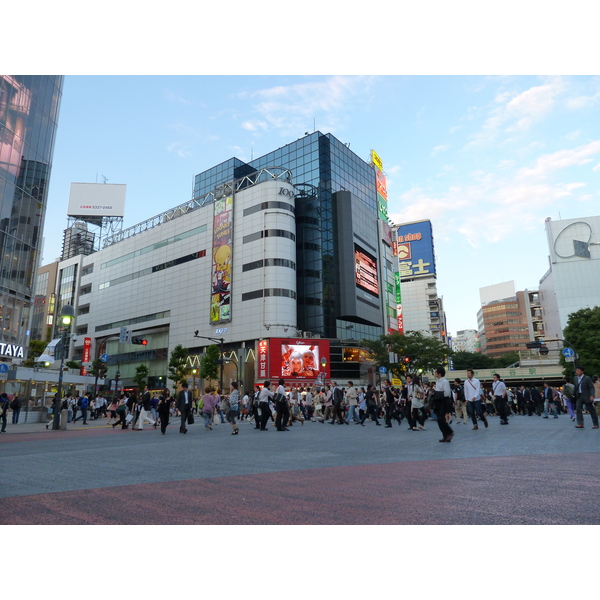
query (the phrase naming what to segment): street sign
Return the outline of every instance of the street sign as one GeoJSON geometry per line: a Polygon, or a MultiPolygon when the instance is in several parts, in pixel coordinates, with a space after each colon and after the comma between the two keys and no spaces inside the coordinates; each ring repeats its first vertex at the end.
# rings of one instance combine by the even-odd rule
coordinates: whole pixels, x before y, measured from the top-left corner
{"type": "Polygon", "coordinates": [[[574,357],[575,353],[573,349],[571,348],[564,348],[562,351],[563,356],[566,358],[570,357],[574,357]]]}
{"type": "Polygon", "coordinates": [[[109,355],[105,353],[100,356],[100,360],[105,363],[108,361],[109,357],[109,355]]]}
{"type": "Polygon", "coordinates": [[[382,375],[387,373],[387,368],[385,366],[381,366],[379,369],[379,373],[382,374],[382,375]]]}
{"type": "Polygon", "coordinates": [[[119,342],[122,343],[126,343],[127,341],[127,331],[128,333],[127,327],[121,327],[120,332],[119,342]]]}
{"type": "Polygon", "coordinates": [[[9,371],[9,367],[8,364],[4,363],[0,363],[0,373],[6,373],[9,371]]]}

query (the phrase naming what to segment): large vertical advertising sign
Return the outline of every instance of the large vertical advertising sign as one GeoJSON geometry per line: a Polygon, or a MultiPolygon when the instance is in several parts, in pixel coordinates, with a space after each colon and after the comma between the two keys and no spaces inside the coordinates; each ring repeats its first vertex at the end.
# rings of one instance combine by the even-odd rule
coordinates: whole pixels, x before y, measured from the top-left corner
{"type": "MultiPolygon", "coordinates": [[[[88,337],[84,337],[84,343],[82,357],[82,363],[87,363],[91,362],[91,346],[92,340],[88,337]]],[[[84,376],[87,375],[87,370],[85,366],[81,366],[80,375],[84,376]]]]}
{"type": "Polygon", "coordinates": [[[231,281],[232,259],[233,221],[233,196],[217,199],[214,203],[213,236],[213,252],[210,318],[210,324],[231,322],[231,281]]]}
{"type": "Polygon", "coordinates": [[[263,380],[268,378],[269,356],[269,340],[260,340],[258,344],[257,353],[257,361],[258,367],[257,372],[257,376],[259,380],[263,380]]]}
{"type": "Polygon", "coordinates": [[[427,220],[400,225],[397,229],[397,247],[399,271],[401,280],[414,279],[429,276],[436,275],[433,239],[431,222],[427,220]]]}
{"type": "MultiPolygon", "coordinates": [[[[329,340],[315,339],[281,339],[271,339],[270,358],[268,369],[270,379],[276,381],[281,378],[285,379],[287,383],[298,382],[307,385],[322,385],[330,376],[330,347],[329,340]]],[[[260,372],[260,358],[259,360],[259,374],[260,372]]]]}

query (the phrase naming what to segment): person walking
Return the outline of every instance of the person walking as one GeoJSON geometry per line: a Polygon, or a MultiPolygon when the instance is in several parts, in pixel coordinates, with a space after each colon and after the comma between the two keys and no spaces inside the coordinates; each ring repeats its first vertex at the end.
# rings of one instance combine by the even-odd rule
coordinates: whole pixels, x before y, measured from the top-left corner
{"type": "Polygon", "coordinates": [[[156,421],[151,418],[151,402],[152,398],[148,386],[145,386],[145,390],[140,402],[140,412],[138,420],[137,427],[133,427],[134,430],[139,431],[143,431],[143,425],[145,421],[152,425],[156,430],[156,421]]]}
{"type": "Polygon", "coordinates": [[[575,412],[575,387],[571,381],[570,377],[565,377],[565,378],[562,390],[566,406],[572,421],[574,421],[576,417],[575,412]]]}
{"type": "Polygon", "coordinates": [[[122,393],[119,400],[115,411],[115,415],[120,419],[112,424],[113,429],[119,425],[121,425],[121,429],[127,429],[128,427],[126,419],[128,412],[128,406],[127,406],[125,397],[122,393]]]}
{"type": "Polygon", "coordinates": [[[279,379],[278,384],[273,400],[275,404],[276,416],[276,420],[275,422],[277,431],[289,431],[287,426],[289,419],[289,406],[286,391],[284,387],[285,379],[279,379]]]}
{"type": "Polygon", "coordinates": [[[357,413],[358,409],[358,393],[356,389],[353,385],[353,381],[348,381],[348,387],[346,391],[346,398],[348,406],[348,410],[345,422],[349,424],[350,420],[354,420],[356,424],[360,424],[360,420],[357,413]]]}
{"type": "Polygon", "coordinates": [[[6,432],[7,420],[7,413],[9,408],[10,402],[7,393],[3,392],[0,396],[0,419],[2,424],[1,426],[0,433],[6,432]]]}
{"type": "MultiPolygon", "coordinates": [[[[392,419],[396,414],[397,412],[396,402],[398,398],[397,394],[395,394],[390,380],[386,380],[384,385],[385,401],[385,428],[392,428],[392,419]]],[[[400,425],[402,420],[396,415],[400,425]]]]}
{"type": "Polygon", "coordinates": [[[81,411],[81,415],[72,420],[75,422],[82,418],[82,424],[85,425],[87,424],[87,414],[89,406],[90,400],[90,393],[84,395],[79,399],[78,404],[81,411]]]}
{"type": "Polygon", "coordinates": [[[10,407],[12,411],[12,424],[18,424],[21,408],[22,406],[21,401],[18,395],[15,395],[13,399],[10,403],[10,407]]]}
{"type": "Polygon", "coordinates": [[[580,366],[575,369],[576,376],[575,380],[576,402],[576,415],[577,423],[576,428],[580,429],[584,428],[583,407],[585,406],[592,419],[593,425],[592,429],[598,429],[599,419],[594,407],[595,389],[591,378],[585,374],[585,368],[580,366]]]}
{"type": "Polygon", "coordinates": [[[558,418],[557,398],[555,397],[556,391],[549,385],[547,381],[544,381],[543,384],[544,389],[543,393],[544,399],[544,413],[543,418],[549,418],[549,408],[550,408],[554,418],[558,418]]]}
{"type": "Polygon", "coordinates": [[[439,366],[435,371],[436,382],[434,392],[435,410],[438,426],[443,436],[440,442],[451,442],[454,434],[452,429],[446,420],[446,414],[452,411],[452,394],[449,382],[445,378],[445,369],[439,366]]]}
{"type": "Polygon", "coordinates": [[[360,423],[364,426],[365,421],[370,415],[372,420],[375,422],[376,426],[380,426],[378,419],[379,408],[377,404],[377,400],[373,384],[368,384],[365,396],[366,406],[366,410],[360,423]]]}
{"type": "Polygon", "coordinates": [[[425,395],[425,392],[421,384],[420,378],[416,375],[407,375],[407,403],[410,407],[410,413],[407,417],[413,431],[425,430],[424,424],[425,418],[423,411],[425,395]]]}
{"type": "Polygon", "coordinates": [[[335,424],[337,418],[339,424],[349,424],[344,421],[342,413],[343,395],[342,389],[338,387],[336,381],[332,381],[333,390],[332,388],[333,414],[331,424],[335,424]]]}
{"type": "Polygon", "coordinates": [[[215,410],[216,403],[216,399],[212,392],[212,388],[209,386],[205,386],[205,393],[202,399],[202,412],[206,431],[212,430],[213,419],[213,415],[215,410]]]}
{"type": "Polygon", "coordinates": [[[455,412],[457,420],[457,424],[461,424],[461,416],[463,424],[468,424],[468,409],[467,404],[465,399],[464,386],[460,378],[455,378],[454,382],[455,386],[453,392],[454,392],[455,412]]]}
{"type": "Polygon", "coordinates": [[[492,388],[497,412],[501,419],[500,424],[504,425],[508,424],[507,392],[506,386],[497,373],[493,375],[492,388]]]}
{"type": "Polygon", "coordinates": [[[229,410],[227,415],[227,419],[232,426],[233,431],[231,435],[238,435],[239,431],[238,427],[236,423],[236,417],[239,416],[239,395],[238,386],[237,382],[232,382],[230,386],[229,405],[229,410]]]}
{"type": "Polygon", "coordinates": [[[467,373],[467,379],[466,379],[463,387],[465,398],[467,405],[467,410],[471,418],[473,425],[472,430],[478,430],[477,416],[483,422],[485,427],[488,428],[488,422],[485,416],[482,403],[482,399],[484,396],[480,381],[474,377],[474,371],[468,368],[467,373]]]}
{"type": "Polygon", "coordinates": [[[258,397],[260,416],[260,431],[268,431],[266,425],[271,415],[271,412],[269,404],[269,400],[274,397],[274,392],[271,391],[271,384],[270,380],[266,380],[263,385],[258,397]]]}
{"type": "Polygon", "coordinates": [[[166,435],[166,430],[169,423],[169,419],[172,401],[169,390],[165,388],[159,398],[157,409],[158,416],[160,420],[161,435],[166,435]]]}
{"type": "Polygon", "coordinates": [[[192,396],[188,389],[188,384],[184,381],[181,385],[182,388],[178,395],[177,402],[177,407],[179,411],[181,420],[180,423],[180,433],[187,434],[187,419],[192,407],[192,396]]]}

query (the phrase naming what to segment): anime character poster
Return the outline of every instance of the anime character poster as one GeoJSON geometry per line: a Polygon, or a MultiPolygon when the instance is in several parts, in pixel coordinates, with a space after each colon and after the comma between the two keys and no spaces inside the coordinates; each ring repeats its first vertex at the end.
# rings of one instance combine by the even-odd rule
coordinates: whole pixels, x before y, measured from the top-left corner
{"type": "Polygon", "coordinates": [[[231,273],[232,269],[233,209],[233,197],[229,197],[218,199],[214,203],[213,240],[213,259],[211,291],[210,323],[219,323],[231,321],[231,273]]]}
{"type": "Polygon", "coordinates": [[[295,380],[314,383],[321,381],[328,377],[329,363],[329,340],[272,339],[271,344],[271,376],[288,380],[295,380]]]}

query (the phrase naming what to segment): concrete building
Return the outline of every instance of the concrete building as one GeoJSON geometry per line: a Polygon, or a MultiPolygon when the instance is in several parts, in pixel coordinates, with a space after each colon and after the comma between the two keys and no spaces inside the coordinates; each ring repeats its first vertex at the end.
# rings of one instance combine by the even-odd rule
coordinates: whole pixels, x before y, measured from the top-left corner
{"type": "Polygon", "coordinates": [[[442,341],[447,342],[446,316],[443,305],[443,299],[438,292],[433,236],[431,220],[416,221],[392,226],[396,236],[396,250],[401,286],[401,300],[404,331],[419,331],[433,336],[442,341]]]}
{"type": "Polygon", "coordinates": [[[515,291],[514,281],[510,281],[480,288],[480,298],[482,306],[477,315],[481,352],[496,359],[506,353],[525,351],[527,342],[533,339],[533,331],[531,327],[531,311],[529,293],[515,291]]]}
{"type": "Polygon", "coordinates": [[[330,377],[365,382],[374,377],[360,352],[354,352],[362,338],[375,339],[397,324],[391,230],[378,214],[375,169],[332,136],[317,132],[246,164],[233,158],[196,176],[193,199],[104,239],[104,247],[95,253],[75,256],[59,262],[56,293],[57,313],[65,303],[76,309],[72,358],[85,359],[84,349],[92,347],[90,359],[107,354],[108,377],[130,386],[137,365],[143,362],[149,367],[149,384],[155,388],[173,384],[167,380],[169,355],[179,343],[191,352],[190,366],[198,366],[207,346],[216,342],[229,362],[224,369],[224,385],[235,379],[242,379],[247,389],[256,380],[284,377],[288,382],[311,383],[330,377]],[[120,335],[123,330],[147,340],[147,346],[133,346],[120,335]]]}
{"type": "Polygon", "coordinates": [[[543,324],[543,332],[547,339],[561,339],[570,314],[584,308],[592,308],[600,305],[600,216],[554,221],[547,217],[545,224],[549,250],[549,269],[540,280],[539,289],[539,298],[543,324]]]}
{"type": "Polygon", "coordinates": [[[479,342],[479,338],[477,330],[474,329],[458,330],[456,334],[452,339],[452,347],[455,352],[467,352],[474,353],[480,351],[479,342]]]}

